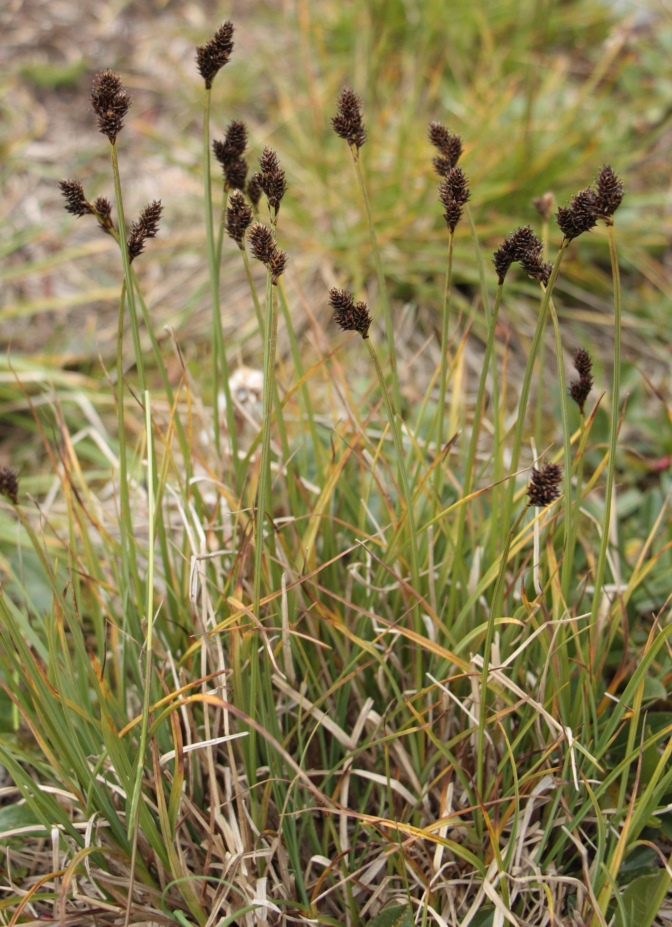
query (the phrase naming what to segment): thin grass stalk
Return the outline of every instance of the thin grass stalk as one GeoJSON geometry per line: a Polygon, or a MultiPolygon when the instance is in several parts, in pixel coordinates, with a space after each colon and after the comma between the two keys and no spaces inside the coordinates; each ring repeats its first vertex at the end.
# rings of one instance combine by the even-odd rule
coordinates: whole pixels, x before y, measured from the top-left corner
{"type": "Polygon", "coordinates": [[[221,442],[219,418],[219,399],[220,389],[224,394],[226,402],[227,423],[231,445],[232,469],[235,476],[236,484],[240,484],[240,464],[238,456],[238,443],[235,428],[234,410],[230,391],[228,365],[223,341],[220,300],[219,295],[219,268],[216,256],[212,209],[212,197],[209,124],[210,120],[211,88],[206,88],[205,93],[203,128],[203,164],[206,235],[212,307],[213,331],[213,402],[215,446],[218,454],[221,454],[221,442]]]}
{"type": "Polygon", "coordinates": [[[398,378],[397,363],[392,316],[379,247],[372,216],[369,199],[360,160],[353,152],[353,159],[356,173],[365,208],[379,289],[379,296],[383,310],[389,357],[390,361],[393,398],[393,407],[398,415],[401,411],[401,399],[398,378]]]}
{"type": "MultiPolygon", "coordinates": [[[[413,591],[420,595],[420,573],[418,557],[418,544],[412,495],[409,484],[401,435],[401,428],[393,406],[393,402],[386,388],[381,366],[371,338],[364,339],[373,363],[379,382],[391,430],[397,458],[401,487],[409,530],[411,572],[413,591]]],[[[415,632],[419,634],[423,633],[423,625],[417,600],[414,596],[413,603],[413,624],[415,632]]],[[[422,664],[422,655],[419,650],[416,655],[416,687],[419,692],[422,687],[424,674],[422,664]]]]}
{"type": "Polygon", "coordinates": [[[509,523],[515,490],[515,473],[518,468],[530,388],[536,360],[543,335],[545,331],[547,314],[552,294],[559,272],[562,260],[569,244],[564,238],[554,263],[548,284],[543,293],[539,316],[525,370],[523,383],[521,391],[510,468],[511,475],[505,497],[502,521],[504,525],[509,523]]]}
{"type": "MultiPolygon", "coordinates": [[[[448,251],[442,311],[441,356],[439,382],[439,394],[437,406],[436,440],[437,456],[440,456],[443,443],[445,407],[445,399],[447,388],[447,358],[449,319],[449,311],[452,281],[452,272],[454,241],[454,233],[449,231],[448,251]]],[[[443,472],[442,467],[438,466],[435,472],[435,486],[437,494],[440,498],[443,479],[443,472]]]]}
{"type": "MultiPolygon", "coordinates": [[[[619,267],[613,225],[608,225],[607,230],[614,291],[614,360],[612,386],[609,455],[606,478],[604,514],[598,559],[596,570],[591,615],[591,628],[596,628],[602,588],[605,572],[610,532],[612,501],[615,473],[616,451],[619,423],[622,305],[619,267]]],[[[597,664],[599,657],[596,639],[592,651],[593,667],[597,664]]]]}
{"type": "Polygon", "coordinates": [[[110,145],[112,157],[112,168],[119,228],[118,239],[121,254],[131,327],[140,390],[144,393],[144,371],[135,303],[134,290],[126,234],[126,228],[123,207],[123,202],[116,144],[110,145]]]}
{"type": "MultiPolygon", "coordinates": [[[[503,283],[497,286],[494,305],[489,323],[488,336],[480,376],[473,423],[466,463],[462,497],[468,497],[472,490],[476,456],[487,378],[493,353],[497,322],[503,295],[503,283]]],[[[459,506],[454,537],[453,556],[446,560],[446,576],[441,578],[440,589],[449,577],[453,577],[450,593],[448,616],[455,615],[458,591],[458,584],[453,575],[453,566],[457,558],[462,555],[466,514],[466,506],[459,506]]],[[[461,634],[461,628],[455,625],[453,639],[461,634]]]]}
{"type": "MultiPolygon", "coordinates": [[[[543,432],[544,400],[545,394],[543,374],[545,367],[546,343],[546,339],[542,337],[539,349],[539,359],[538,368],[540,373],[536,395],[535,422],[535,440],[537,449],[544,447],[543,432]]],[[[541,234],[541,239],[543,244],[542,259],[545,259],[548,253],[549,241],[549,225],[548,218],[544,218],[542,223],[541,234]]]]}
{"type": "MultiPolygon", "coordinates": [[[[278,303],[277,288],[272,285],[270,272],[267,272],[266,301],[266,336],[264,344],[263,416],[262,423],[262,434],[255,518],[255,539],[253,585],[253,612],[257,620],[261,621],[261,588],[264,554],[263,536],[267,507],[270,512],[271,504],[270,496],[271,476],[270,462],[271,452],[270,445],[274,378],[278,320],[278,303]]],[[[252,645],[250,653],[250,667],[249,714],[253,721],[257,716],[258,659],[256,646],[252,645]]],[[[252,759],[256,754],[256,735],[254,726],[250,726],[248,738],[249,746],[249,754],[252,759]]]]}
{"type": "Polygon", "coordinates": [[[483,663],[481,675],[479,710],[479,721],[477,733],[477,798],[481,803],[485,803],[485,796],[483,792],[485,769],[485,733],[487,706],[488,682],[490,659],[494,637],[496,621],[502,610],[503,598],[506,581],[506,575],[508,563],[508,553],[513,539],[527,509],[523,509],[518,516],[515,523],[508,533],[501,557],[501,561],[489,614],[483,651],[483,663]]]}
{"type": "MultiPolygon", "coordinates": [[[[502,449],[500,416],[499,382],[496,353],[491,352],[490,362],[492,366],[492,402],[493,412],[495,457],[494,480],[497,483],[503,474],[503,470],[501,458],[502,449]]],[[[479,286],[487,324],[491,325],[494,314],[494,306],[491,312],[485,266],[474,219],[468,203],[465,210],[475,248],[479,277],[479,286]]],[[[498,490],[495,488],[495,502],[498,490]]]]}
{"type": "Polygon", "coordinates": [[[128,838],[133,840],[135,853],[141,796],[151,697],[154,608],[153,602],[154,590],[154,541],[155,529],[154,468],[150,392],[145,389],[144,400],[148,466],[147,479],[148,514],[148,561],[146,585],[146,610],[147,632],[144,645],[145,653],[145,671],[142,718],[138,752],[138,761],[134,786],[128,813],[128,838]]]}
{"type": "MultiPolygon", "coordinates": [[[[305,376],[305,370],[288,303],[283,279],[281,278],[279,284],[279,299],[290,343],[291,354],[297,377],[300,381],[304,381],[301,390],[313,446],[313,453],[317,473],[322,473],[322,448],[318,435],[309,390],[307,384],[304,380],[305,376]]],[[[280,408],[276,413],[280,416],[280,408]]]]}
{"type": "MultiPolygon", "coordinates": [[[[561,571],[561,584],[562,596],[567,607],[569,599],[569,585],[572,574],[572,564],[567,557],[572,521],[572,471],[571,438],[567,398],[567,391],[560,329],[556,311],[551,298],[548,305],[554,331],[559,388],[559,392],[563,438],[564,466],[564,522],[563,561],[561,571]]],[[[541,379],[543,380],[543,370],[541,379]]]]}
{"type": "Polygon", "coordinates": [[[123,339],[126,296],[126,280],[121,287],[118,323],[116,358],[117,376],[116,391],[119,451],[119,476],[120,510],[119,524],[122,571],[122,581],[120,585],[120,594],[122,606],[122,615],[132,617],[132,635],[139,635],[141,630],[137,617],[137,611],[135,607],[129,609],[131,587],[138,594],[140,584],[137,568],[137,560],[130,552],[130,540],[134,535],[130,506],[125,421],[123,355],[123,339]]]}

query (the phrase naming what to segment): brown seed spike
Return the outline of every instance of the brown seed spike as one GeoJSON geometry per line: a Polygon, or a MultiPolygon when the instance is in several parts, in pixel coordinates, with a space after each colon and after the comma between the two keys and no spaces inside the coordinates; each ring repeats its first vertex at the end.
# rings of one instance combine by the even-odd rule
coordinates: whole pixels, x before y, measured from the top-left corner
{"type": "Polygon", "coordinates": [[[334,314],[333,318],[337,325],[344,331],[356,331],[365,339],[369,337],[368,332],[372,319],[369,314],[367,304],[361,301],[355,304],[351,293],[345,290],[337,288],[331,288],[329,296],[329,302],[334,314]]]}
{"type": "Polygon", "coordinates": [[[117,74],[110,70],[105,70],[95,75],[91,94],[91,103],[98,120],[98,127],[100,132],[107,137],[111,144],[115,145],[117,136],[123,127],[123,121],[131,105],[131,99],[117,74]]]}
{"type": "Polygon", "coordinates": [[[598,217],[598,210],[596,194],[591,188],[585,188],[573,196],[568,207],[560,207],[556,214],[557,222],[566,240],[570,241],[587,231],[591,230],[596,225],[598,217]]]}
{"type": "Polygon", "coordinates": [[[571,382],[569,391],[571,398],[575,401],[582,416],[584,413],[585,403],[591,390],[593,385],[592,366],[592,360],[588,352],[582,348],[578,348],[574,356],[574,366],[579,374],[579,379],[571,382]]]}
{"type": "Polygon", "coordinates": [[[248,236],[253,255],[256,259],[265,264],[269,261],[275,247],[271,230],[262,223],[256,222],[251,225],[248,236]]]}
{"type": "Polygon", "coordinates": [[[93,204],[100,228],[110,235],[114,228],[111,216],[112,206],[109,200],[103,196],[99,196],[93,204]]]}
{"type": "Polygon", "coordinates": [[[440,157],[433,158],[433,165],[439,176],[445,176],[456,166],[463,151],[461,138],[451,132],[439,122],[435,121],[430,123],[428,132],[430,141],[435,148],[440,152],[440,157]]]}
{"type": "Polygon", "coordinates": [[[612,216],[621,203],[624,193],[622,181],[609,165],[605,165],[599,173],[596,184],[596,210],[599,215],[608,225],[612,224],[612,216]]]}
{"type": "Polygon", "coordinates": [[[243,242],[246,231],[252,220],[252,209],[245,201],[243,194],[239,190],[235,190],[229,198],[226,215],[226,227],[227,233],[238,245],[242,251],[244,247],[243,242]]]}
{"type": "Polygon", "coordinates": [[[14,505],[18,505],[18,493],[19,485],[18,474],[12,468],[6,467],[0,467],[0,495],[6,496],[14,505]]]}
{"type": "Polygon", "coordinates": [[[562,476],[562,466],[555,464],[545,464],[539,469],[533,468],[532,475],[528,488],[528,505],[542,508],[548,506],[560,496],[559,486],[562,476]]]}
{"type": "Polygon", "coordinates": [[[332,119],[332,126],[337,135],[347,141],[350,146],[356,148],[358,152],[366,140],[366,132],[362,121],[361,104],[356,94],[349,87],[344,87],[340,92],[337,103],[337,113],[332,119]]]}
{"type": "Polygon", "coordinates": [[[62,194],[66,201],[65,207],[66,211],[78,217],[93,213],[94,209],[85,197],[82,185],[79,181],[73,180],[61,180],[59,184],[62,194]]]}
{"type": "Polygon", "coordinates": [[[205,82],[206,89],[210,89],[214,79],[219,70],[227,64],[234,46],[232,39],[234,30],[233,24],[227,20],[209,41],[203,46],[197,47],[196,52],[197,67],[205,82]]]}
{"type": "Polygon", "coordinates": [[[555,199],[553,193],[547,191],[543,196],[534,198],[532,202],[534,207],[544,222],[548,221],[555,199]]]}
{"type": "Polygon", "coordinates": [[[261,189],[266,196],[270,208],[274,210],[276,217],[279,210],[280,203],[287,189],[287,183],[284,171],[280,168],[277,154],[269,147],[265,147],[259,161],[261,171],[254,175],[261,189]]]}
{"type": "Polygon", "coordinates": [[[156,237],[159,229],[158,223],[159,223],[162,211],[162,205],[160,201],[154,201],[143,209],[138,219],[132,223],[130,235],[127,243],[130,263],[136,257],[143,252],[146,240],[152,238],[156,237]]]}
{"type": "Polygon", "coordinates": [[[540,264],[543,251],[543,245],[529,226],[520,227],[511,234],[493,254],[493,263],[498,274],[498,281],[501,286],[512,263],[525,259],[529,267],[533,267],[535,262],[540,264]]]}

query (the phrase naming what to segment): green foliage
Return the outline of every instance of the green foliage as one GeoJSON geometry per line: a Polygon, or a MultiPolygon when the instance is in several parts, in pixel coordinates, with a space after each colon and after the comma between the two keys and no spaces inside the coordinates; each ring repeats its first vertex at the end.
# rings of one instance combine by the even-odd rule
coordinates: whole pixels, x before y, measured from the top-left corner
{"type": "MultiPolygon", "coordinates": [[[[104,167],[86,163],[86,196],[115,191],[113,235],[104,236],[89,213],[76,220],[86,239],[33,258],[43,232],[6,223],[0,232],[7,317],[23,324],[0,370],[6,458],[20,471],[20,504],[0,503],[0,760],[8,775],[0,835],[15,887],[1,901],[7,917],[224,925],[287,922],[399,927],[544,921],[652,925],[669,900],[672,780],[669,467],[672,440],[663,361],[667,363],[666,222],[656,155],[664,127],[666,25],[645,49],[606,6],[592,1],[454,3],[447,24],[444,3],[369,0],[356,4],[297,2],[294,17],[265,10],[263,31],[254,21],[210,93],[160,46],[181,80],[160,99],[176,125],[163,137],[141,106],[131,110],[104,167]],[[288,272],[276,280],[225,236],[226,193],[210,170],[210,140],[232,118],[249,118],[252,150],[274,145],[290,184],[280,212],[258,214],[289,254],[288,272]],[[150,148],[166,164],[189,163],[187,189],[204,179],[206,232],[190,231],[197,216],[187,196],[178,234],[170,223],[131,265],[125,242],[137,206],[130,178],[150,148]],[[614,221],[570,242],[533,210],[530,199],[552,189],[561,203],[592,182],[606,160],[625,176],[626,198],[614,221]],[[426,124],[435,118],[462,136],[471,199],[453,237],[442,222],[426,124]],[[540,285],[514,263],[499,286],[490,255],[517,226],[536,227],[553,270],[540,285]],[[360,94],[368,138],[357,158],[329,129],[338,91],[346,81],[360,94]],[[327,295],[332,284],[367,299],[373,320],[367,341],[329,326],[327,295]],[[37,355],[27,325],[78,310],[101,308],[96,339],[70,320],[37,355]],[[595,383],[582,417],[567,396],[576,346],[593,355],[595,383]],[[566,468],[546,507],[527,506],[530,467],[540,460],[566,468]],[[67,276],[73,263],[86,269],[72,295],[23,285],[67,276]],[[198,113],[204,162],[196,171],[198,113]]],[[[40,75],[40,91],[71,84],[64,71],[40,75]]],[[[25,143],[33,129],[14,117],[25,143]]]]}

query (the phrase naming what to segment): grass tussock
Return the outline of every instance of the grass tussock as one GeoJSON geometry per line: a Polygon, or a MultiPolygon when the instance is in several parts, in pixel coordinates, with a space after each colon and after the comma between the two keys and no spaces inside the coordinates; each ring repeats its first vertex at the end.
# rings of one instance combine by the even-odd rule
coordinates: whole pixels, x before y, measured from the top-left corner
{"type": "MultiPolygon", "coordinates": [[[[36,392],[20,357],[7,359],[40,467],[0,466],[0,640],[3,886],[0,915],[8,925],[50,918],[64,924],[331,925],[651,925],[669,920],[672,867],[672,718],[667,697],[671,666],[669,497],[643,493],[635,530],[621,520],[634,486],[631,448],[622,440],[631,412],[622,385],[624,316],[618,224],[628,202],[620,167],[596,162],[557,209],[550,194],[537,197],[535,223],[475,220],[483,197],[514,197],[514,179],[496,180],[489,154],[432,115],[417,146],[434,190],[422,236],[430,242],[435,319],[426,332],[418,309],[409,335],[400,271],[389,261],[399,230],[366,153],[389,129],[390,105],[371,106],[347,86],[332,95],[330,154],[351,171],[339,190],[324,188],[332,245],[347,220],[353,253],[366,249],[368,264],[332,257],[319,304],[307,305],[308,331],[299,327],[297,203],[305,194],[295,180],[309,137],[298,131],[296,155],[260,143],[257,171],[249,171],[251,129],[239,118],[230,122],[223,140],[211,139],[212,96],[235,57],[234,25],[227,20],[195,54],[201,85],[205,292],[211,321],[207,360],[198,371],[183,353],[180,332],[161,330],[145,293],[145,269],[154,259],[170,204],[154,199],[127,222],[124,140],[133,119],[132,94],[112,69],[96,74],[90,101],[109,156],[110,200],[75,177],[60,181],[65,210],[116,246],[118,287],[114,355],[64,389],[36,392]],[[251,322],[259,348],[253,367],[238,365],[224,331],[231,256],[248,288],[239,329],[251,322]],[[604,346],[571,324],[566,297],[580,276],[584,289],[610,293],[604,346]],[[219,183],[211,175],[213,156],[223,170],[219,183]]],[[[421,260],[408,260],[408,283],[421,303],[421,260]]],[[[393,152],[390,174],[399,191],[406,168],[393,152]]],[[[452,65],[461,73],[465,52],[456,47],[452,65]]],[[[582,130],[566,137],[568,158],[582,130]]]]}

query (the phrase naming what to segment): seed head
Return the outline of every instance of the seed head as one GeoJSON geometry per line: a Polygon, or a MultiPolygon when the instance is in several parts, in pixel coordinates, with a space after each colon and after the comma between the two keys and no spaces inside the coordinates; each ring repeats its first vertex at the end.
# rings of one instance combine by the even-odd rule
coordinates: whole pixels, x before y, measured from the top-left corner
{"type": "Polygon", "coordinates": [[[340,92],[337,103],[337,113],[332,119],[332,126],[337,135],[347,141],[350,146],[359,150],[366,140],[366,132],[362,120],[360,100],[354,92],[346,86],[340,92]]]}
{"type": "Polygon", "coordinates": [[[553,193],[547,192],[543,196],[532,199],[533,205],[543,221],[548,221],[555,199],[553,193]]]}
{"type": "Polygon", "coordinates": [[[530,277],[547,286],[552,272],[553,266],[551,262],[543,262],[540,256],[531,251],[521,256],[519,263],[524,272],[530,277]]]}
{"type": "Polygon", "coordinates": [[[600,171],[596,183],[596,209],[598,214],[608,225],[612,224],[611,218],[621,202],[624,194],[622,181],[609,165],[605,165],[600,171]]]}
{"type": "Polygon", "coordinates": [[[213,150],[216,157],[223,169],[225,190],[237,189],[243,190],[248,169],[246,161],[242,157],[247,147],[247,130],[243,121],[235,120],[228,126],[224,141],[214,140],[213,145],[213,150]]]}
{"type": "Polygon", "coordinates": [[[256,212],[257,207],[262,194],[256,172],[249,181],[247,185],[247,196],[256,212]]]}
{"type": "Polygon", "coordinates": [[[571,398],[577,403],[581,415],[583,415],[586,400],[593,386],[592,365],[592,359],[587,351],[582,348],[578,348],[574,356],[574,367],[579,374],[579,379],[571,382],[569,391],[571,398]]]}
{"type": "Polygon", "coordinates": [[[444,218],[449,229],[453,234],[462,214],[463,208],[470,196],[467,178],[460,167],[453,167],[446,175],[441,182],[439,188],[439,197],[444,207],[444,218]]]}
{"type": "Polygon", "coordinates": [[[334,320],[343,331],[356,331],[365,339],[369,337],[368,332],[372,319],[369,314],[367,304],[362,301],[355,304],[352,294],[344,289],[332,288],[329,295],[329,303],[334,312],[334,320]]]}
{"type": "Polygon", "coordinates": [[[59,184],[62,194],[66,201],[65,207],[66,211],[78,217],[88,214],[92,214],[95,210],[90,203],[86,200],[82,185],[79,181],[73,180],[61,180],[59,184]]]}
{"type": "Polygon", "coordinates": [[[234,46],[232,39],[234,27],[230,21],[226,21],[205,45],[197,47],[196,52],[197,67],[205,82],[206,89],[210,89],[214,79],[219,70],[227,64],[234,46]]]}
{"type": "Polygon", "coordinates": [[[555,464],[545,464],[539,469],[533,468],[532,475],[528,488],[528,505],[542,508],[548,506],[560,496],[559,486],[562,476],[562,466],[555,464]]]}
{"type": "Polygon", "coordinates": [[[95,75],[93,82],[91,96],[91,103],[94,111],[97,115],[99,131],[107,137],[111,144],[115,145],[117,136],[123,127],[123,121],[131,105],[131,99],[117,74],[110,70],[105,70],[95,75]]]}
{"type": "Polygon", "coordinates": [[[136,257],[143,252],[145,243],[147,239],[154,238],[158,232],[162,209],[162,205],[160,201],[154,201],[143,209],[138,219],[132,223],[130,235],[127,243],[130,263],[136,257]]]}
{"type": "Polygon", "coordinates": [[[112,207],[110,202],[105,196],[99,196],[93,204],[100,228],[108,234],[112,232],[114,227],[111,217],[111,213],[112,207]]]}
{"type": "Polygon", "coordinates": [[[250,226],[248,236],[254,257],[265,265],[271,275],[271,281],[273,285],[277,285],[279,278],[287,267],[287,253],[277,248],[271,230],[264,224],[256,222],[250,226]]]}
{"type": "Polygon", "coordinates": [[[543,245],[529,226],[520,227],[511,234],[493,254],[493,263],[497,272],[499,285],[503,284],[506,275],[512,263],[517,262],[525,263],[524,268],[529,275],[532,270],[541,271],[542,263],[543,245]]]}
{"type": "Polygon", "coordinates": [[[433,158],[433,165],[439,176],[445,177],[456,166],[463,151],[461,138],[451,132],[438,121],[434,121],[429,124],[428,136],[433,146],[438,149],[440,156],[433,158]]]}
{"type": "Polygon", "coordinates": [[[572,197],[569,206],[559,208],[556,214],[558,224],[566,240],[570,241],[587,231],[591,230],[596,225],[599,214],[596,194],[592,188],[588,187],[580,191],[572,197]]]}
{"type": "Polygon", "coordinates": [[[252,220],[252,209],[245,201],[243,194],[239,190],[235,190],[229,197],[226,215],[226,227],[227,233],[238,245],[242,251],[244,247],[243,242],[246,231],[252,220]]]}
{"type": "Polygon", "coordinates": [[[12,468],[6,467],[0,467],[0,495],[6,496],[14,505],[18,505],[18,491],[19,485],[18,474],[12,468]]]}
{"type": "Polygon", "coordinates": [[[279,211],[280,203],[287,189],[287,183],[284,170],[280,168],[277,154],[269,147],[265,147],[259,160],[261,170],[253,175],[262,191],[267,197],[269,208],[273,209],[276,217],[279,211]]]}

